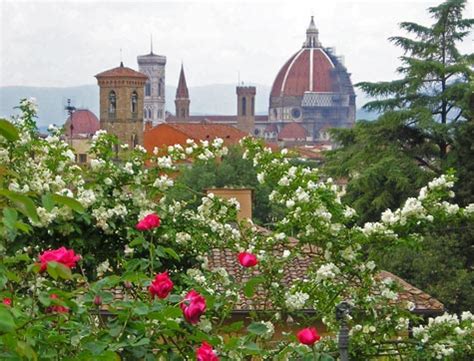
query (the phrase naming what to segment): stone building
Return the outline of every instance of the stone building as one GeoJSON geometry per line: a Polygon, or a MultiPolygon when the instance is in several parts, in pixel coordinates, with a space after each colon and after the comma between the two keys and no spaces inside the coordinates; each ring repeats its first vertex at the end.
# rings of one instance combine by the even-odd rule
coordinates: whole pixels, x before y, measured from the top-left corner
{"type": "MultiPolygon", "coordinates": [[[[307,142],[328,141],[327,129],[334,127],[352,127],[355,121],[356,110],[355,103],[355,93],[348,73],[340,57],[335,56],[333,49],[323,47],[319,40],[319,33],[312,16],[310,24],[306,32],[306,39],[302,48],[293,55],[283,66],[278,73],[271,89],[268,122],[273,124],[272,131],[277,130],[277,135],[287,124],[295,122],[305,128],[308,134],[307,142]]],[[[264,131],[264,137],[271,139],[272,133],[264,131]]]]}
{"type": "Polygon", "coordinates": [[[121,62],[120,66],[100,73],[95,76],[97,79],[100,90],[100,128],[105,130],[109,133],[116,135],[122,144],[127,144],[131,147],[138,145],[143,145],[143,114],[144,88],[148,77],[144,74],[127,67],[126,68],[121,62]]]}
{"type": "Polygon", "coordinates": [[[237,86],[236,90],[237,98],[237,128],[249,134],[253,134],[255,126],[255,103],[256,87],[252,86],[237,86]]]}
{"type": "Polygon", "coordinates": [[[137,59],[139,71],[149,77],[145,84],[144,93],[144,108],[143,112],[145,122],[150,122],[154,125],[165,122],[165,102],[166,98],[165,87],[165,73],[166,57],[162,55],[153,54],[153,47],[151,43],[150,53],[145,55],[138,56],[137,59]]]}

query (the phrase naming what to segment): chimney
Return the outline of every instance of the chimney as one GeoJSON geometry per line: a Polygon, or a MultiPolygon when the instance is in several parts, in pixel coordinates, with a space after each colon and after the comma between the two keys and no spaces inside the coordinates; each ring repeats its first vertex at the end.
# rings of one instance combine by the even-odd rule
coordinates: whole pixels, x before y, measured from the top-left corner
{"type": "Polygon", "coordinates": [[[214,188],[206,190],[207,194],[212,193],[217,197],[224,199],[229,199],[233,198],[238,201],[240,205],[240,209],[237,216],[238,220],[242,220],[247,219],[252,220],[252,194],[253,190],[249,188],[214,188]]]}

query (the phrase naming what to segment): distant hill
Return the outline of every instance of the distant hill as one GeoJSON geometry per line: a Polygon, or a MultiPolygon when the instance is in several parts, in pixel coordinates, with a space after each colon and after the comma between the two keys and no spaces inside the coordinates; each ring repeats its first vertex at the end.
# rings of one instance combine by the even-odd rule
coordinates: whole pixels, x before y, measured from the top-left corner
{"type": "MultiPolygon", "coordinates": [[[[86,108],[98,115],[99,109],[99,89],[97,85],[78,86],[61,88],[57,87],[38,87],[14,86],[0,87],[0,117],[8,118],[12,115],[18,114],[18,110],[13,108],[18,106],[20,98],[35,97],[39,103],[38,125],[44,127],[52,123],[59,125],[63,124],[67,117],[67,113],[64,109],[69,97],[73,105],[79,108],[86,108]]],[[[214,84],[205,86],[189,87],[191,102],[191,113],[196,115],[209,114],[232,115],[236,113],[236,103],[235,84],[214,84]]],[[[256,85],[257,89],[256,102],[256,114],[267,114],[270,88],[264,85],[256,85]]],[[[174,114],[174,98],[177,87],[171,86],[166,87],[167,102],[166,109],[174,114]]],[[[371,120],[375,118],[374,114],[358,109],[356,118],[371,120]]]]}

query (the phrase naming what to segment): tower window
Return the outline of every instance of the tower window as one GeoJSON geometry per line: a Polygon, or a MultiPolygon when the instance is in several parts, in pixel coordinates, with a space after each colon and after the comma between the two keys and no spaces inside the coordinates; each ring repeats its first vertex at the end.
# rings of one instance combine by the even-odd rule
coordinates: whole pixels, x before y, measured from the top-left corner
{"type": "Polygon", "coordinates": [[[136,113],[138,108],[138,96],[136,92],[137,91],[133,91],[132,93],[131,100],[131,111],[132,113],[136,113]]]}
{"type": "Polygon", "coordinates": [[[181,109],[181,118],[185,118],[186,117],[186,113],[185,109],[181,109]]]}
{"type": "Polygon", "coordinates": [[[116,109],[116,94],[113,90],[109,92],[109,108],[108,106],[109,117],[113,118],[115,117],[116,109]]]}
{"type": "Polygon", "coordinates": [[[161,97],[162,95],[163,81],[164,80],[160,79],[158,85],[158,96],[161,97]]]}
{"type": "Polygon", "coordinates": [[[242,107],[241,112],[244,117],[246,114],[247,106],[246,102],[247,104],[247,100],[244,96],[242,99],[242,107]]]}
{"type": "Polygon", "coordinates": [[[149,81],[147,81],[145,85],[145,96],[151,96],[151,85],[149,81]]]}
{"type": "Polygon", "coordinates": [[[255,99],[256,98],[252,97],[251,102],[251,115],[254,116],[255,114],[255,99]]]}

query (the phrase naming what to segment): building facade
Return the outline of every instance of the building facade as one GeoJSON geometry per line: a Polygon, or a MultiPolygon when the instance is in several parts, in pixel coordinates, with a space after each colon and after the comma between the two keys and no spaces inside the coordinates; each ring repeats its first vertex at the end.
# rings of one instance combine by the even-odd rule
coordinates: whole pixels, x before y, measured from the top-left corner
{"type": "Polygon", "coordinates": [[[145,84],[144,93],[144,107],[143,112],[145,122],[150,122],[154,125],[165,122],[165,103],[166,99],[165,84],[165,75],[166,57],[162,55],[153,54],[153,48],[151,45],[150,53],[148,54],[137,57],[138,66],[140,72],[148,76],[148,79],[145,84]]]}
{"type": "Polygon", "coordinates": [[[116,135],[122,144],[127,144],[132,148],[137,145],[144,145],[143,134],[144,88],[148,77],[144,74],[127,67],[126,68],[121,62],[120,66],[103,72],[96,75],[97,81],[100,88],[100,128],[106,130],[108,133],[116,135]]]}

